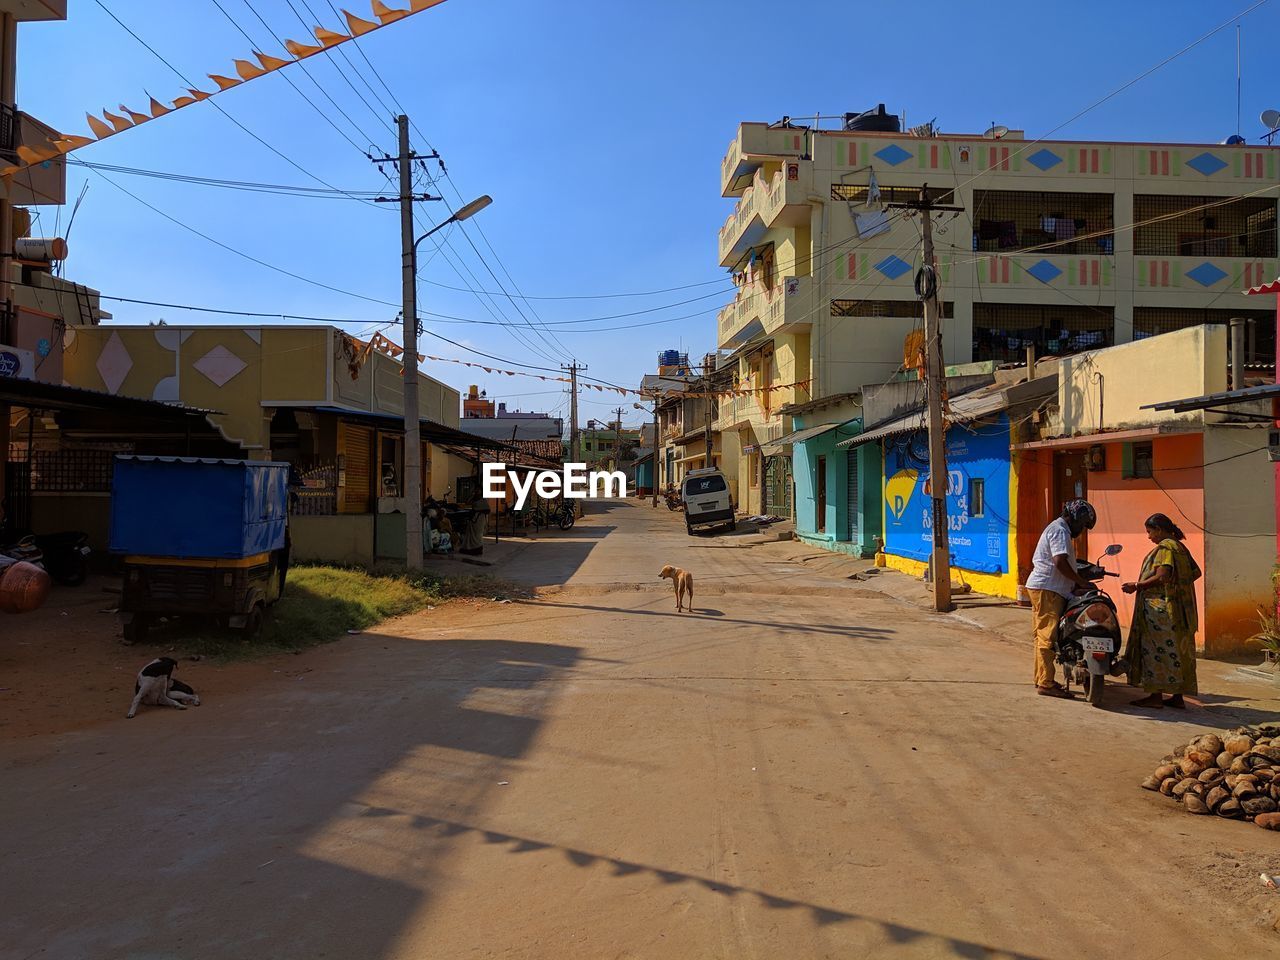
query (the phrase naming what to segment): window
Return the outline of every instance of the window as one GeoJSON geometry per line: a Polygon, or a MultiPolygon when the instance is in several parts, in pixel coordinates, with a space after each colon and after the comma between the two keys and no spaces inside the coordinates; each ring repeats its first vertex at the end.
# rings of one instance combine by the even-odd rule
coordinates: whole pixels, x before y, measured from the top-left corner
{"type": "MultiPolygon", "coordinates": [[[[864,185],[833,183],[831,187],[831,199],[837,201],[845,201],[862,204],[866,203],[869,187],[864,185]]],[[[889,203],[911,202],[920,200],[920,187],[883,186],[879,188],[881,202],[889,203]]],[[[931,202],[946,205],[954,205],[954,191],[931,192],[931,202]]]]}
{"type": "Polygon", "coordinates": [[[1153,477],[1154,468],[1153,451],[1153,445],[1150,441],[1143,443],[1125,443],[1122,452],[1122,478],[1127,479],[1148,479],[1153,477]]]}
{"type": "Polygon", "coordinates": [[[723,478],[717,475],[694,477],[685,480],[685,496],[691,495],[717,493],[726,490],[726,484],[723,478]]]}
{"type": "Polygon", "coordinates": [[[1044,246],[1047,254],[1086,256],[1111,254],[1114,248],[1113,233],[1113,195],[1095,193],[975,190],[972,215],[974,250],[1001,253],[1044,246]]]}
{"type": "MultiPolygon", "coordinates": [[[[922,317],[922,308],[920,302],[916,300],[891,301],[873,300],[833,299],[831,303],[831,316],[836,317],[901,318],[914,319],[922,317]]],[[[943,319],[950,319],[953,315],[953,302],[945,302],[942,306],[943,319]]]]}
{"type": "Polygon", "coordinates": [[[1259,197],[1226,198],[1173,195],[1136,195],[1134,199],[1134,221],[1140,224],[1133,233],[1136,256],[1243,257],[1273,257],[1277,255],[1276,207],[1275,198],[1259,197]]]}
{"type": "Polygon", "coordinates": [[[1020,363],[1024,361],[1027,346],[1036,346],[1038,356],[1062,356],[1112,345],[1114,321],[1112,308],[1081,306],[1045,306],[1010,304],[975,303],[973,315],[973,357],[975,361],[994,360],[1001,362],[1020,363]]]}
{"type": "Polygon", "coordinates": [[[980,518],[985,516],[985,478],[972,478],[969,483],[969,517],[974,518],[980,518]]]}

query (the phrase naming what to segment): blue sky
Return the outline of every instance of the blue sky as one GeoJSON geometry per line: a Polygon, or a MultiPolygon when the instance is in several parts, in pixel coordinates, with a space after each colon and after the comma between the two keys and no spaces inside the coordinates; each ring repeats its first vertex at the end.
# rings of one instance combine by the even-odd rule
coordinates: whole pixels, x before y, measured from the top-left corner
{"type": "MultiPolygon", "coordinates": [[[[633,387],[665,347],[699,353],[713,347],[715,310],[729,299],[726,275],[716,264],[716,233],[734,203],[719,196],[719,163],[738,122],[866,109],[881,101],[916,123],[936,116],[944,132],[982,131],[994,120],[1038,137],[1250,4],[1188,2],[959,3],[927,0],[903,6],[865,3],[654,0],[646,4],[569,0],[452,0],[358,41],[381,81],[352,45],[282,71],[334,121],[329,124],[277,73],[228,92],[213,102],[312,175],[346,190],[392,189],[355,146],[394,151],[389,108],[401,104],[417,126],[414,148],[440,150],[452,177],[441,188],[451,203],[486,192],[496,200],[466,230],[508,291],[534,297],[579,297],[703,285],[639,298],[519,300],[525,319],[507,302],[444,287],[499,288],[457,227],[423,268],[419,309],[490,324],[428,320],[428,328],[475,349],[530,365],[554,367],[573,354],[599,379],[633,387]],[[642,315],[557,328],[554,338],[526,326],[642,311],[642,315]]],[[[70,172],[68,194],[90,185],[71,232],[67,276],[118,296],[235,309],[349,318],[353,331],[395,318],[396,309],[288,277],[243,259],[158,215],[93,172],[70,172]]],[[[394,205],[255,194],[111,173],[111,179],[170,216],[240,251],[293,273],[376,300],[399,302],[399,224],[394,205]]],[[[184,92],[180,79],[110,19],[95,0],[72,0],[69,21],[20,27],[19,107],[66,132],[83,132],[85,110],[146,107],[145,90],[166,101],[184,92]]],[[[1067,137],[1216,142],[1236,130],[1235,31],[1230,27],[1056,134],[1067,137]]],[[[207,177],[320,186],[204,102],[79,152],[83,160],[207,177]]],[[[251,45],[211,0],[164,4],[141,0],[103,2],[181,72],[194,79],[226,71],[251,45]]],[[[1272,39],[1280,30],[1280,3],[1268,3],[1244,19],[1243,134],[1256,138],[1260,110],[1280,105],[1272,39]]],[[[281,36],[307,40],[298,17],[338,26],[327,0],[217,0],[266,53],[280,53],[255,11],[281,36]]],[[[566,410],[559,385],[429,363],[427,372],[460,388],[476,381],[514,408],[566,410]]],[[[107,303],[121,322],[228,322],[188,311],[107,303]]],[[[582,418],[605,417],[618,398],[585,395],[582,418]]],[[[423,352],[475,360],[466,351],[426,336],[423,352]]],[[[52,236],[60,211],[44,207],[36,232],[52,236]]],[[[364,0],[352,0],[353,13],[368,15],[364,0]]],[[[641,419],[627,400],[627,422],[641,419]]]]}

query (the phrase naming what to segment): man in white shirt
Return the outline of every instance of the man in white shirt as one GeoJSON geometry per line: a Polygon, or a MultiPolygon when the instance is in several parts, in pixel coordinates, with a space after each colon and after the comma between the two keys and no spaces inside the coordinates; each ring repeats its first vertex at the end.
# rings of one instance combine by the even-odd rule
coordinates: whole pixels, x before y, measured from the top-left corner
{"type": "Polygon", "coordinates": [[[1096,510],[1084,499],[1073,499],[1064,504],[1061,516],[1049,524],[1042,533],[1033,555],[1033,569],[1026,582],[1032,605],[1034,630],[1034,680],[1038,694],[1046,696],[1069,697],[1069,693],[1054,679],[1055,671],[1053,645],[1058,624],[1067,602],[1076,588],[1087,588],[1091,585],[1077,571],[1073,539],[1096,524],[1096,510]]]}

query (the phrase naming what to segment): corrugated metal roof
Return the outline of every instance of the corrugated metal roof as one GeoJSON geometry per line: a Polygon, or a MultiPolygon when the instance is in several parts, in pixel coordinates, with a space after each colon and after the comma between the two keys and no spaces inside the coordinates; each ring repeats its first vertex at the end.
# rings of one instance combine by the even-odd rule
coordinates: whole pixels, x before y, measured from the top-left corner
{"type": "Polygon", "coordinates": [[[1145,405],[1140,409],[1150,409],[1161,411],[1182,412],[1219,406],[1225,406],[1280,397],[1280,383],[1272,383],[1241,389],[1145,405]]]}
{"type": "Polygon", "coordinates": [[[775,455],[782,452],[785,448],[839,428],[843,424],[838,422],[830,422],[794,431],[775,440],[765,442],[761,444],[761,452],[767,455],[775,455]]]}
{"type": "MultiPolygon", "coordinates": [[[[1058,387],[1057,373],[1030,381],[1023,381],[1010,385],[993,384],[956,398],[949,403],[945,416],[947,424],[966,423],[1002,412],[1015,405],[1042,401],[1056,396],[1058,387]]],[[[922,409],[845,440],[839,441],[835,446],[846,448],[890,437],[927,429],[926,412],[922,409]]]]}

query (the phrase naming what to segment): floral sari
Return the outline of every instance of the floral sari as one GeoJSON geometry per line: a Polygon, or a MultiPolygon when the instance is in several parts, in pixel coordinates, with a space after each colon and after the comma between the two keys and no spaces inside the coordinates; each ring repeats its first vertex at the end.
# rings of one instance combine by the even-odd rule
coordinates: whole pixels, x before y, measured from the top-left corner
{"type": "Polygon", "coordinates": [[[1141,581],[1153,577],[1162,565],[1172,569],[1172,579],[1137,592],[1129,641],[1129,682],[1150,693],[1193,694],[1197,692],[1195,634],[1198,628],[1198,614],[1194,583],[1201,575],[1200,569],[1185,546],[1172,538],[1161,541],[1145,558],[1140,575],[1141,581]]]}

